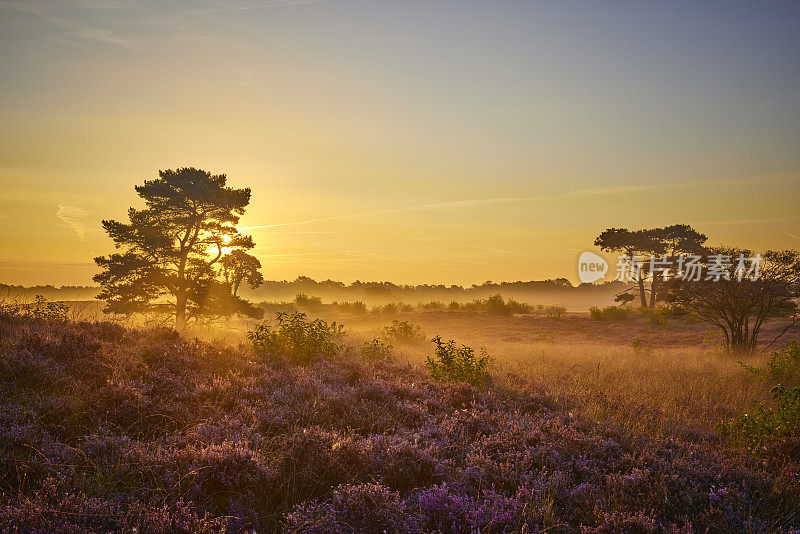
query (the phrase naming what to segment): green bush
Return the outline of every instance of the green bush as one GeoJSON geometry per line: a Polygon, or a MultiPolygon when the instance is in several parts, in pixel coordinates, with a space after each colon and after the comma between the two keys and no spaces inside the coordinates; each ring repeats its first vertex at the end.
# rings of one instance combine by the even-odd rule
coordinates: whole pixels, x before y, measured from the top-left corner
{"type": "Polygon", "coordinates": [[[557,320],[562,318],[566,312],[566,307],[556,305],[552,305],[545,308],[546,316],[550,319],[557,320]]]}
{"type": "Polygon", "coordinates": [[[480,357],[476,357],[474,349],[465,345],[458,347],[453,339],[445,342],[437,335],[432,341],[436,345],[435,356],[427,358],[426,366],[432,379],[444,382],[466,382],[473,385],[481,385],[489,380],[488,367],[491,360],[482,347],[480,357]]]}
{"type": "Polygon", "coordinates": [[[622,322],[627,320],[631,313],[631,309],[626,307],[614,306],[608,306],[603,308],[591,307],[589,311],[591,319],[607,322],[622,322]]]}
{"type": "Polygon", "coordinates": [[[762,403],[757,404],[755,414],[742,414],[739,418],[729,421],[724,421],[717,426],[723,436],[733,442],[754,448],[771,441],[778,441],[783,439],[800,435],[800,387],[795,387],[789,391],[780,384],[772,388],[772,398],[776,407],[771,408],[762,403]]]}
{"type": "Polygon", "coordinates": [[[387,360],[391,358],[393,348],[391,344],[387,344],[378,339],[374,339],[364,343],[360,350],[360,353],[363,358],[367,360],[387,360]]]}
{"type": "Polygon", "coordinates": [[[766,366],[766,371],[769,378],[783,384],[788,384],[794,386],[800,386],[800,341],[794,340],[786,348],[773,352],[766,366]]]}
{"type": "Polygon", "coordinates": [[[274,354],[286,356],[293,364],[304,365],[319,357],[328,358],[336,356],[341,348],[337,341],[344,335],[343,326],[334,322],[330,323],[320,319],[308,320],[305,313],[295,312],[291,314],[285,313],[277,313],[276,318],[278,324],[274,327],[267,324],[261,324],[254,331],[248,332],[248,337],[252,342],[256,351],[261,354],[274,354]]]}
{"type": "Polygon", "coordinates": [[[420,326],[406,321],[394,320],[391,325],[384,327],[382,337],[387,340],[402,343],[418,343],[426,340],[426,335],[420,326]]]}

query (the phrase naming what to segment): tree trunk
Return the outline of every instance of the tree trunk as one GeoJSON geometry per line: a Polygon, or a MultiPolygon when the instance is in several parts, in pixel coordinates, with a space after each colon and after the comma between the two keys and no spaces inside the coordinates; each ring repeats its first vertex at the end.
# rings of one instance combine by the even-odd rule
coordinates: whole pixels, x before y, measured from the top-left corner
{"type": "Polygon", "coordinates": [[[186,323],[186,313],[187,295],[183,293],[176,296],[176,315],[175,328],[177,331],[181,331],[185,329],[186,323]]]}
{"type": "Polygon", "coordinates": [[[651,292],[650,299],[649,308],[654,308],[656,301],[656,295],[657,289],[656,291],[657,282],[658,278],[654,272],[653,274],[653,279],[651,283],[651,292]]]}
{"type": "Polygon", "coordinates": [[[642,308],[647,308],[647,302],[646,298],[644,285],[644,281],[640,272],[638,275],[638,280],[639,290],[642,308]]]}

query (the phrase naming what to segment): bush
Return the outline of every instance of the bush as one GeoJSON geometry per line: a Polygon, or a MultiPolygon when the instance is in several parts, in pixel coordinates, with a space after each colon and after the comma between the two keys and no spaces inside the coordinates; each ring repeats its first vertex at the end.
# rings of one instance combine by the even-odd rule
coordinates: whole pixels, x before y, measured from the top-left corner
{"type": "Polygon", "coordinates": [[[254,331],[248,332],[248,336],[257,352],[264,354],[277,354],[285,356],[294,364],[304,365],[319,357],[329,358],[338,354],[340,347],[337,341],[343,334],[343,326],[334,322],[330,323],[320,319],[308,320],[305,313],[295,312],[291,314],[281,313],[276,314],[277,327],[272,327],[267,324],[261,324],[254,331]]]}
{"type": "Polygon", "coordinates": [[[566,308],[562,306],[554,305],[546,307],[545,311],[546,315],[549,319],[557,320],[562,318],[566,312],[566,308]]]}
{"type": "Polygon", "coordinates": [[[295,298],[293,302],[298,307],[317,307],[322,305],[322,301],[321,297],[309,296],[302,293],[298,293],[295,298]]]}
{"type": "Polygon", "coordinates": [[[514,314],[523,314],[530,313],[534,309],[531,305],[517,301],[511,298],[506,300],[499,294],[494,294],[484,300],[476,299],[470,302],[461,304],[453,300],[447,307],[449,311],[460,311],[485,312],[493,315],[502,316],[510,316],[514,314]]]}
{"type": "Polygon", "coordinates": [[[519,302],[512,298],[507,298],[506,305],[512,314],[530,314],[533,310],[533,306],[526,303],[519,302]]]}
{"type": "Polygon", "coordinates": [[[394,314],[404,312],[408,312],[413,310],[413,306],[406,304],[402,302],[390,302],[382,306],[378,306],[374,307],[372,311],[376,313],[381,313],[394,314]]]}
{"type": "Polygon", "coordinates": [[[768,377],[780,383],[796,386],[800,385],[800,341],[794,340],[786,348],[773,352],[767,364],[766,369],[768,377]]]}
{"type": "Polygon", "coordinates": [[[753,415],[745,414],[734,420],[720,423],[718,427],[723,436],[734,442],[751,447],[757,447],[767,442],[800,436],[800,386],[789,390],[778,384],[771,391],[776,408],[769,408],[762,403],[756,404],[756,410],[753,415]]]}
{"type": "Polygon", "coordinates": [[[417,343],[425,341],[426,336],[421,327],[408,321],[404,321],[394,320],[391,325],[384,327],[384,329],[382,337],[387,340],[402,343],[417,343]]]}
{"type": "Polygon", "coordinates": [[[510,298],[505,301],[499,293],[491,296],[485,301],[483,303],[487,312],[494,315],[510,316],[516,313],[530,313],[532,309],[530,305],[522,303],[510,298]]]}
{"type": "Polygon", "coordinates": [[[363,358],[367,360],[387,360],[391,358],[393,348],[391,344],[387,344],[378,339],[374,339],[364,343],[360,350],[360,353],[363,358]]]}
{"type": "Polygon", "coordinates": [[[626,307],[614,306],[608,306],[603,308],[591,307],[589,311],[591,319],[607,322],[622,322],[627,320],[631,313],[631,309],[626,307]]]}
{"type": "Polygon", "coordinates": [[[428,357],[426,364],[429,374],[434,380],[442,382],[466,382],[473,385],[481,385],[489,380],[488,368],[491,359],[482,347],[480,357],[476,357],[474,349],[465,345],[457,347],[454,340],[443,342],[440,336],[436,336],[432,341],[436,345],[435,357],[428,357]]]}
{"type": "Polygon", "coordinates": [[[422,310],[428,310],[437,311],[445,309],[445,304],[439,301],[433,301],[425,303],[422,302],[418,303],[418,308],[422,310]]]}
{"type": "Polygon", "coordinates": [[[653,326],[664,326],[668,324],[668,319],[673,310],[660,306],[655,308],[643,308],[640,310],[643,317],[653,326]]]}
{"type": "Polygon", "coordinates": [[[289,313],[293,313],[297,309],[293,301],[283,301],[279,302],[271,301],[265,301],[260,303],[260,307],[265,312],[263,313],[272,315],[280,312],[289,313]]]}
{"type": "Polygon", "coordinates": [[[63,302],[59,301],[48,301],[43,295],[36,295],[34,303],[27,305],[23,307],[26,314],[35,318],[57,320],[66,320],[69,310],[69,306],[63,302]]]}
{"type": "Polygon", "coordinates": [[[333,302],[334,307],[338,310],[343,312],[355,314],[359,315],[367,313],[367,308],[366,304],[362,301],[355,301],[353,302],[333,302]]]}

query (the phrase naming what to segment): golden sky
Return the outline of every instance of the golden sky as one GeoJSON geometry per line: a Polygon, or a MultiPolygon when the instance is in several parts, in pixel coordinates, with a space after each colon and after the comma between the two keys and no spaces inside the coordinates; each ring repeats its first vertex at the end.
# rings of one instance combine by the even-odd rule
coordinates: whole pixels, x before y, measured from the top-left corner
{"type": "Polygon", "coordinates": [[[0,282],[20,284],[90,284],[94,258],[113,249],[100,227],[101,218],[124,219],[128,206],[141,206],[132,187],[163,169],[193,166],[228,175],[231,185],[252,187],[254,197],[240,226],[251,228],[267,279],[319,278],[450,284],[565,276],[576,281],[576,259],[605,227],[650,227],[685,222],[708,234],[713,242],[756,248],[800,248],[800,36],[798,3],[678,2],[361,1],[219,0],[184,2],[79,0],[0,2],[0,282]]]}

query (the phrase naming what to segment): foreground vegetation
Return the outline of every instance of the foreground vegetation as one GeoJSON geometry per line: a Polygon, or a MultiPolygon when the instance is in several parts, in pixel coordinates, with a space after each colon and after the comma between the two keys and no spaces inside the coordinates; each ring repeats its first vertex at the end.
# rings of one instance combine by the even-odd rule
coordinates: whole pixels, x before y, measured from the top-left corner
{"type": "Polygon", "coordinates": [[[76,323],[4,315],[0,321],[0,481],[0,530],[63,532],[69,531],[208,532],[234,531],[367,532],[531,532],[548,528],[583,528],[585,532],[638,531],[773,531],[800,527],[798,492],[799,446],[791,438],[765,448],[758,458],[701,440],[650,437],[617,432],[613,425],[601,427],[584,415],[579,402],[547,394],[535,382],[493,383],[477,388],[466,384],[431,381],[423,369],[379,360],[367,363],[346,351],[298,367],[261,346],[258,354],[246,344],[234,350],[218,344],[185,341],[169,330],[132,330],[106,323],[76,323]]]}

